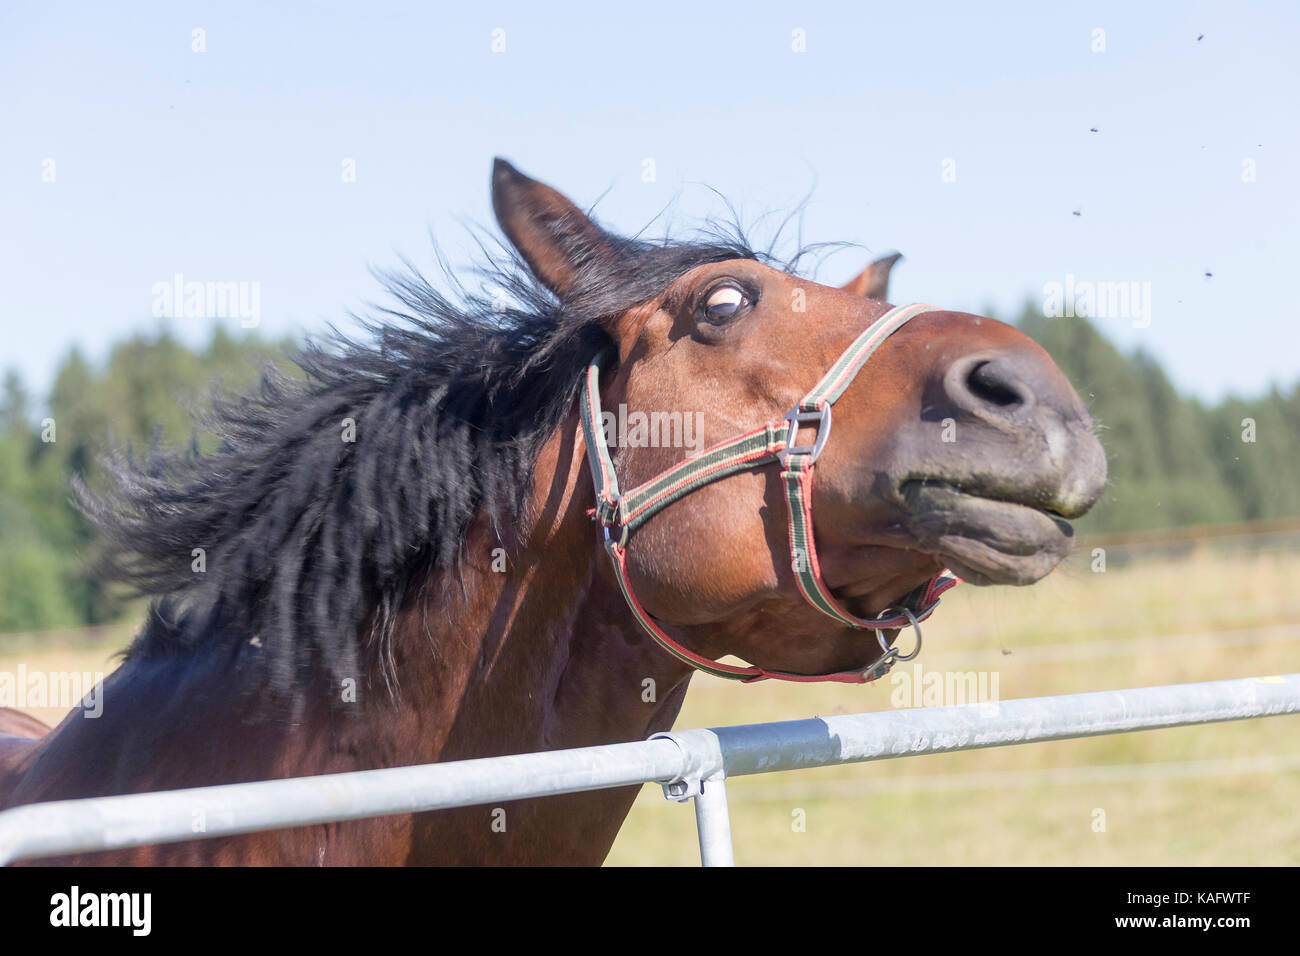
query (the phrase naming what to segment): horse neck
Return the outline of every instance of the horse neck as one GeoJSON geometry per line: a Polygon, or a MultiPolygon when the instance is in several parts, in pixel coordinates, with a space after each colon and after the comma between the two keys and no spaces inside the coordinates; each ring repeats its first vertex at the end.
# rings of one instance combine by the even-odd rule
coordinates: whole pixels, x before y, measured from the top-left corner
{"type": "Polygon", "coordinates": [[[412,606],[397,623],[398,668],[404,696],[420,714],[414,742],[419,760],[449,760],[638,740],[672,725],[681,706],[691,671],[660,650],[638,627],[613,579],[600,564],[594,526],[586,513],[595,496],[586,467],[576,409],[540,451],[528,505],[515,548],[504,549],[485,514],[472,523],[466,536],[464,568],[427,588],[427,593],[455,596],[452,608],[412,606]]]}

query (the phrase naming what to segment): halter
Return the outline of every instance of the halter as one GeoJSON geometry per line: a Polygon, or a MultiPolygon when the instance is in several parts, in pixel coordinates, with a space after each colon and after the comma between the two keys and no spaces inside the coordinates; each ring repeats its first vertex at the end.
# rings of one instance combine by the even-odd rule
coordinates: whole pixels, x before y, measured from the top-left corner
{"type": "Polygon", "coordinates": [[[887,674],[895,662],[913,659],[921,647],[920,622],[927,619],[939,602],[940,595],[960,581],[945,570],[907,596],[902,605],[875,618],[859,618],[848,611],[831,594],[822,577],[814,543],[811,498],[814,466],[825,446],[832,426],[832,408],[872,355],[887,338],[914,317],[939,310],[925,304],[891,308],[851,343],[812,390],[779,422],[769,423],[709,448],[622,494],[603,434],[598,378],[610,352],[599,353],[590,363],[580,405],[583,432],[596,491],[596,507],[589,512],[602,527],[605,548],[624,597],[638,622],[661,647],[688,665],[718,677],[749,682],[770,679],[803,682],[867,683],[887,674]],[[722,663],[696,654],[666,634],[639,602],[633,590],[626,565],[629,534],[658,511],[704,485],[772,461],[779,461],[789,520],[789,545],[799,590],[809,604],[844,626],[874,630],[884,655],[868,667],[820,675],[804,675],[722,663]],[[882,631],[911,625],[916,631],[917,644],[912,653],[903,656],[885,640],[882,631]],[[799,428],[816,426],[817,436],[811,445],[797,445],[799,428]]]}

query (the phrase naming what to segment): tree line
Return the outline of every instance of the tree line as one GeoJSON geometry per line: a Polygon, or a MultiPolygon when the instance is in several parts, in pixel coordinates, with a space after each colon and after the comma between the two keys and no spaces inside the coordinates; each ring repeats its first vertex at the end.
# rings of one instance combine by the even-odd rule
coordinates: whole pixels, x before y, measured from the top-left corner
{"type": "MultiPolygon", "coordinates": [[[[75,349],[62,361],[49,394],[40,402],[27,391],[17,370],[7,371],[0,389],[0,632],[106,623],[124,614],[124,597],[87,574],[85,562],[93,547],[90,525],[70,504],[69,479],[76,474],[94,488],[97,456],[111,441],[144,454],[151,441],[212,443],[212,437],[194,427],[191,415],[206,405],[214,382],[233,392],[254,386],[263,362],[280,360],[294,343],[234,337],[219,326],[202,349],[189,348],[164,329],[134,335],[113,346],[104,364],[92,365],[75,349]]],[[[1028,306],[1017,325],[1050,352],[1093,412],[1109,461],[1110,483],[1102,502],[1077,525],[1080,533],[1131,530],[1300,515],[1300,382],[1285,391],[1275,388],[1250,399],[1230,398],[1211,406],[1177,391],[1157,362],[1142,350],[1124,355],[1085,318],[1046,318],[1028,306]]]]}
{"type": "Polygon", "coordinates": [[[1212,405],[1178,392],[1156,360],[1142,350],[1124,355],[1085,318],[1046,318],[1028,306],[1017,325],[1051,354],[1092,411],[1108,459],[1109,487],[1094,511],[1077,524],[1080,533],[1112,532],[1285,517],[1300,515],[1300,483],[1295,479],[1300,460],[1300,381],[1285,390],[1274,386],[1254,398],[1231,397],[1212,405]]]}

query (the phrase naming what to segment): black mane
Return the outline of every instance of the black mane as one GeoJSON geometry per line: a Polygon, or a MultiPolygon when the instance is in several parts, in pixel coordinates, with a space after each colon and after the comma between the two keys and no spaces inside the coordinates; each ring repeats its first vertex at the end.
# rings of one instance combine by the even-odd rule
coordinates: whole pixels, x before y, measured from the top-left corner
{"type": "Polygon", "coordinates": [[[488,254],[488,264],[476,270],[485,291],[468,292],[442,263],[453,292],[443,295],[415,269],[381,276],[397,304],[363,323],[374,342],[362,343],[333,331],[323,343],[310,342],[294,359],[305,375],[297,380],[267,368],[256,394],[216,402],[206,423],[222,442],[213,454],[154,449],[141,464],[118,452],[105,461],[113,489],[99,496],[77,487],[78,504],[102,530],[107,550],[101,572],[153,598],[148,623],[126,653],[128,660],[181,656],[199,649],[241,660],[255,646],[264,688],[292,694],[303,689],[310,674],[358,679],[360,632],[364,626],[384,660],[396,613],[435,570],[454,568],[470,517],[485,507],[496,522],[519,514],[540,447],[574,403],[583,371],[591,357],[610,342],[599,321],[654,297],[679,276],[702,263],[760,257],[740,238],[713,233],[698,243],[618,241],[625,258],[616,265],[588,262],[571,300],[559,303],[512,253],[488,254]],[[206,572],[192,570],[195,548],[205,549],[206,572]],[[355,422],[355,443],[343,441],[344,419],[355,422]]]}

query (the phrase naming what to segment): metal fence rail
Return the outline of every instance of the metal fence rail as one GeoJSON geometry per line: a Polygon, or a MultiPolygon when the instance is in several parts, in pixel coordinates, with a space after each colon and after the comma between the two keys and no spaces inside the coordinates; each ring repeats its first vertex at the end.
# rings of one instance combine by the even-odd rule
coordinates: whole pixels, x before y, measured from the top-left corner
{"type": "Polygon", "coordinates": [[[664,733],[642,742],[369,771],[27,805],[0,813],[0,866],[21,859],[201,838],[325,822],[491,803],[654,782],[661,783],[669,800],[694,800],[704,865],[730,865],[733,860],[724,778],[891,758],[1288,714],[1300,713],[1300,674],[1014,700],[954,707],[918,709],[664,733]],[[194,834],[191,823],[200,811],[205,818],[205,832],[194,834]]]}

